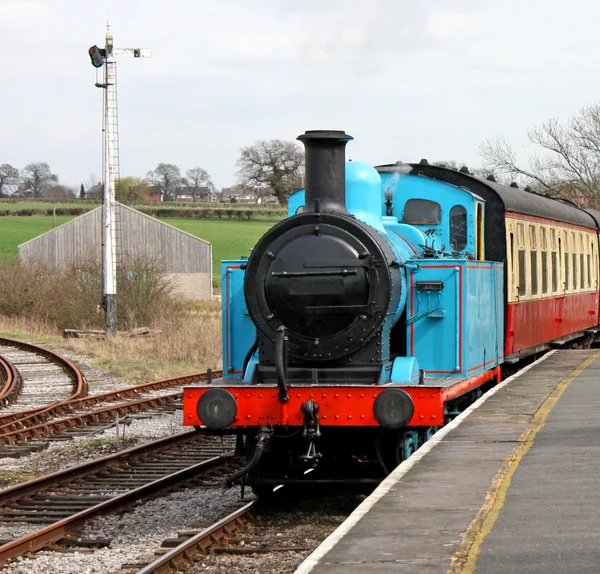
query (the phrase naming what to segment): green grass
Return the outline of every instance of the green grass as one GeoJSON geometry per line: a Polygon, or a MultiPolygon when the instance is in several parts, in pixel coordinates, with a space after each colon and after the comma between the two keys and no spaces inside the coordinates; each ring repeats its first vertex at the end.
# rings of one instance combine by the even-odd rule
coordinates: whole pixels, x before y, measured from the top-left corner
{"type": "MultiPolygon", "coordinates": [[[[262,235],[275,224],[275,221],[221,221],[169,218],[162,221],[212,243],[213,249],[213,275],[216,283],[220,283],[220,261],[224,259],[238,259],[244,255],[249,255],[251,249],[262,235]]],[[[16,259],[18,255],[18,245],[52,229],[52,216],[30,216],[28,217],[0,217],[0,260],[16,259]]],[[[73,216],[56,216],[57,226],[71,220],[73,216]]]]}
{"type": "MultiPolygon", "coordinates": [[[[36,237],[52,229],[53,222],[53,218],[49,216],[9,217],[0,217],[0,260],[16,259],[18,255],[18,245],[36,237]]],[[[58,226],[71,220],[75,216],[56,216],[56,225],[58,226]]]]}
{"type": "Polygon", "coordinates": [[[163,221],[180,229],[210,242],[213,249],[213,275],[215,282],[220,283],[220,261],[227,259],[238,259],[242,256],[248,256],[251,249],[262,235],[276,223],[275,221],[247,221],[243,222],[229,221],[218,221],[169,218],[163,221]]]}

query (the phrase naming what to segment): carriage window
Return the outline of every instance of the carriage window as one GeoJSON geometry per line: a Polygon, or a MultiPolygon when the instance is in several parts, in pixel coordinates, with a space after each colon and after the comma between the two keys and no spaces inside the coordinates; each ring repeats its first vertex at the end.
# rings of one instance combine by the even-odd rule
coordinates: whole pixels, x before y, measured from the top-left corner
{"type": "Polygon", "coordinates": [[[441,209],[440,204],[432,201],[420,199],[410,199],[405,203],[403,223],[414,224],[436,224],[441,222],[441,209]]]}
{"type": "Polygon", "coordinates": [[[548,292],[548,254],[545,250],[541,253],[542,261],[542,293],[545,294],[548,292]]]}
{"type": "Polygon", "coordinates": [[[570,260],[569,253],[565,253],[564,257],[565,263],[565,280],[564,284],[565,290],[568,290],[570,287],[569,281],[570,277],[570,260]]]}
{"type": "Polygon", "coordinates": [[[577,289],[578,287],[578,275],[577,256],[574,252],[572,255],[573,265],[573,289],[577,289]]]}
{"type": "Polygon", "coordinates": [[[510,269],[511,282],[513,286],[515,283],[515,261],[516,257],[514,237],[514,233],[511,232],[510,235],[510,253],[509,251],[510,269]]]}
{"type": "MultiPolygon", "coordinates": [[[[596,281],[596,262],[594,254],[594,243],[592,240],[591,247],[591,272],[590,270],[591,281],[596,281]]],[[[598,283],[594,282],[594,287],[596,287],[598,283]]]]}
{"type": "Polygon", "coordinates": [[[541,231],[541,248],[545,250],[548,248],[547,243],[547,235],[546,228],[542,227],[540,231],[541,231]]]}
{"type": "Polygon", "coordinates": [[[519,295],[523,297],[526,293],[526,271],[525,267],[526,263],[526,250],[519,250],[519,295]]]}
{"type": "Polygon", "coordinates": [[[533,250],[537,248],[537,236],[536,229],[532,224],[529,228],[530,236],[530,246],[533,250]]]}
{"type": "Polygon", "coordinates": [[[557,252],[553,250],[552,255],[552,291],[557,293],[558,287],[558,261],[557,252]]]}
{"type": "Polygon", "coordinates": [[[591,289],[591,255],[587,253],[587,287],[591,289]]]}
{"type": "Polygon", "coordinates": [[[450,242],[451,248],[455,251],[461,251],[467,246],[467,213],[465,207],[458,205],[452,208],[450,212],[450,242]]]}
{"type": "Polygon", "coordinates": [[[538,285],[537,262],[537,251],[531,251],[530,255],[531,267],[531,294],[535,296],[538,292],[538,285]]]}
{"type": "Polygon", "coordinates": [[[580,287],[582,290],[585,286],[585,274],[584,259],[584,255],[580,253],[580,287]]]}
{"type": "Polygon", "coordinates": [[[551,229],[550,232],[551,242],[551,246],[553,250],[557,248],[556,245],[556,233],[555,229],[551,229]]]}
{"type": "Polygon", "coordinates": [[[524,224],[518,222],[517,226],[517,230],[518,246],[522,248],[525,244],[524,228],[524,224]]]}

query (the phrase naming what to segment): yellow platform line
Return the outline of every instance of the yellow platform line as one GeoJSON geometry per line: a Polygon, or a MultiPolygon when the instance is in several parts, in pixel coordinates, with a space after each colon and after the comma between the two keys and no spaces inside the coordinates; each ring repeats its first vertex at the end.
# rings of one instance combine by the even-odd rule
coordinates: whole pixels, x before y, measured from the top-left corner
{"type": "Polygon", "coordinates": [[[453,556],[448,574],[474,574],[477,561],[484,539],[491,531],[505,502],[507,491],[511,483],[512,478],[521,461],[533,444],[537,434],[544,426],[548,416],[570,383],[585,369],[600,356],[600,351],[589,357],[566,377],[557,386],[542,404],[534,416],[532,424],[521,436],[519,440],[519,445],[515,447],[494,478],[490,489],[486,495],[486,500],[464,535],[459,548],[453,556]]]}

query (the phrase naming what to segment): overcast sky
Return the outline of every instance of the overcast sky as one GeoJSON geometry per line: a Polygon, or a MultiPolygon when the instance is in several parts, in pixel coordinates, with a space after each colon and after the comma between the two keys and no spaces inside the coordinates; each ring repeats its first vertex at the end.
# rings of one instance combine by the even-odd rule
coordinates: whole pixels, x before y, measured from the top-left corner
{"type": "Polygon", "coordinates": [[[183,171],[199,165],[209,172],[218,188],[234,184],[239,149],[259,139],[291,139],[308,129],[344,129],[356,138],[348,147],[348,157],[377,164],[385,162],[456,159],[473,166],[480,163],[479,144],[489,137],[504,134],[525,156],[526,130],[550,117],[565,118],[600,99],[600,52],[597,39],[600,3],[589,0],[198,0],[144,1],[0,0],[0,161],[20,168],[32,161],[46,161],[64,184],[78,185],[93,173],[101,176],[101,90],[94,87],[96,73],[86,53],[89,45],[103,45],[108,10],[117,47],[151,47],[152,59],[120,61],[118,79],[121,175],[143,176],[160,162],[176,163],[183,171]]]}

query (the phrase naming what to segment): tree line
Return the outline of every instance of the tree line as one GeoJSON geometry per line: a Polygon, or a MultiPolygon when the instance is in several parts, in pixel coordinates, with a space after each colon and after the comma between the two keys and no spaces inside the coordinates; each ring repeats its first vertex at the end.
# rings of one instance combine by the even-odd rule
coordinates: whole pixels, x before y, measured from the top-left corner
{"type": "MultiPolygon", "coordinates": [[[[288,196],[301,187],[304,164],[304,154],[298,143],[275,139],[271,140],[260,140],[240,150],[240,156],[236,164],[238,186],[260,195],[274,195],[282,205],[286,205],[288,196]]],[[[163,201],[176,201],[181,195],[190,196],[194,202],[208,193],[218,193],[210,175],[204,168],[196,167],[189,169],[183,174],[177,165],[169,163],[159,163],[155,169],[151,170],[142,178],[129,176],[120,178],[115,187],[116,199],[122,201],[141,201],[151,192],[160,194],[163,201]]],[[[57,175],[53,174],[49,165],[43,162],[29,164],[20,170],[7,163],[0,165],[0,197],[30,197],[35,199],[44,198],[58,200],[68,200],[77,197],[81,199],[99,199],[102,195],[102,187],[95,176],[91,175],[88,181],[75,188],[59,184],[57,175]]]]}
{"type": "MultiPolygon", "coordinates": [[[[20,170],[7,163],[0,165],[0,197],[6,196],[20,192],[27,195],[37,198],[44,197],[53,188],[61,187],[58,184],[58,176],[52,173],[49,165],[43,161],[36,163],[30,163],[20,170]]],[[[58,192],[64,191],[59,189],[58,192]]]]}
{"type": "MultiPolygon", "coordinates": [[[[553,118],[526,132],[533,151],[527,159],[520,159],[506,137],[494,137],[483,142],[480,147],[483,166],[470,172],[481,177],[493,174],[497,180],[506,183],[517,182],[533,192],[574,201],[581,205],[600,209],[600,102],[582,109],[565,122],[553,118]]],[[[275,139],[258,141],[241,149],[236,163],[238,185],[259,194],[273,194],[284,207],[290,194],[301,187],[304,170],[304,154],[298,142],[275,139]]],[[[178,165],[167,163],[160,163],[143,178],[123,177],[116,185],[117,200],[126,201],[143,200],[151,190],[160,194],[165,201],[176,201],[179,195],[190,195],[194,201],[208,192],[217,192],[209,173],[201,167],[190,168],[183,175],[178,165]]],[[[101,197],[102,189],[100,185],[92,181],[76,190],[60,184],[47,163],[30,163],[20,171],[9,164],[0,164],[0,197],[18,194],[35,198],[66,199],[75,197],[95,199],[101,197]]],[[[435,162],[458,168],[457,161],[435,162]]]]}

